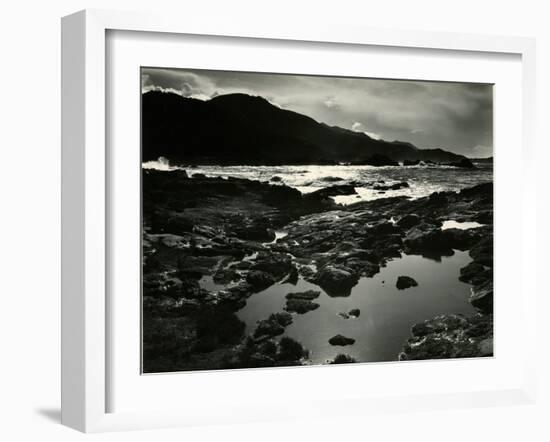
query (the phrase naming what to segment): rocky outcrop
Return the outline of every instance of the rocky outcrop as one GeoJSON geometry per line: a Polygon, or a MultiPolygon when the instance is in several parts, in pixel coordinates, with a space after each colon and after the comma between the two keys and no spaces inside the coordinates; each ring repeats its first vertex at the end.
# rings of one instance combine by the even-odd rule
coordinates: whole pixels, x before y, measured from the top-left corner
{"type": "Polygon", "coordinates": [[[280,280],[291,272],[293,268],[292,259],[288,254],[282,253],[275,253],[267,251],[260,251],[249,269],[252,271],[259,271],[267,273],[276,281],[280,280]]]}
{"type": "Polygon", "coordinates": [[[284,333],[285,328],[292,323],[292,317],[289,313],[285,312],[277,313],[271,315],[266,319],[258,322],[257,326],[253,334],[254,338],[264,338],[268,337],[270,338],[284,333]]]}
{"type": "Polygon", "coordinates": [[[387,156],[380,154],[375,154],[363,160],[357,161],[352,162],[353,165],[368,165],[377,167],[388,166],[399,166],[398,162],[392,159],[387,156]]]}
{"type": "Polygon", "coordinates": [[[263,340],[248,339],[238,346],[228,355],[226,355],[223,362],[225,368],[246,368],[287,366],[300,365],[307,359],[309,352],[299,342],[284,335],[279,341],[271,339],[261,339],[263,340]]]}
{"type": "Polygon", "coordinates": [[[469,159],[465,158],[455,162],[445,163],[445,165],[446,165],[458,168],[471,169],[476,169],[476,167],[469,159]]]}
{"type": "Polygon", "coordinates": [[[308,290],[309,291],[299,292],[292,292],[287,294],[286,297],[288,299],[295,299],[306,300],[310,301],[319,297],[321,292],[320,291],[308,290]]]}
{"type": "Polygon", "coordinates": [[[296,285],[298,281],[299,276],[299,272],[298,269],[295,264],[292,264],[290,271],[286,277],[282,282],[283,283],[288,283],[294,285],[296,285]]]}
{"type": "Polygon", "coordinates": [[[338,313],[339,315],[340,316],[345,319],[355,319],[359,317],[360,315],[360,309],[353,309],[348,312],[342,312],[338,313]]]}
{"type": "Polygon", "coordinates": [[[274,277],[266,272],[257,270],[252,270],[246,275],[246,280],[250,285],[254,292],[258,292],[263,290],[273,285],[276,281],[274,277]]]}
{"type": "Polygon", "coordinates": [[[206,101],[159,91],[150,91],[142,94],[142,153],[144,161],[156,160],[161,156],[166,157],[173,164],[186,164],[191,163],[233,165],[328,164],[353,161],[357,164],[398,166],[397,162],[406,159],[418,159],[440,161],[457,161],[465,157],[439,149],[419,149],[407,142],[378,140],[362,133],[318,122],[308,116],[277,107],[264,98],[241,93],[221,94],[206,101]]]}
{"type": "Polygon", "coordinates": [[[408,214],[403,216],[397,221],[397,225],[402,228],[405,229],[409,229],[417,225],[421,222],[421,218],[418,215],[414,214],[408,214]]]}
{"type": "MultiPolygon", "coordinates": [[[[307,351],[298,343],[286,340],[282,347],[278,340],[286,327],[284,318],[318,309],[321,303],[313,293],[296,291],[288,294],[284,312],[260,321],[248,339],[244,334],[244,325],[234,313],[246,304],[248,297],[275,284],[297,284],[300,278],[317,285],[331,296],[349,296],[361,277],[372,277],[391,259],[408,252],[436,258],[459,250],[468,250],[473,261],[461,270],[460,280],[472,285],[471,303],[479,310],[481,319],[466,318],[445,330],[432,326],[420,337],[418,326],[410,350],[404,351],[411,358],[417,358],[466,353],[461,348],[477,348],[478,355],[489,354],[492,335],[479,336],[479,346],[468,347],[459,334],[468,332],[470,337],[491,314],[493,306],[492,273],[492,184],[484,184],[457,192],[436,193],[429,197],[412,200],[405,197],[387,198],[354,204],[344,207],[335,205],[328,194],[303,195],[279,182],[271,184],[239,179],[211,178],[197,174],[190,179],[182,170],[168,173],[150,170],[143,173],[143,204],[144,222],[143,245],[143,299],[145,372],[302,364],[307,351]],[[441,222],[450,219],[483,222],[483,227],[466,230],[451,229],[441,230],[441,222]],[[282,227],[289,234],[271,243],[282,227]],[[435,344],[445,340],[445,351],[435,344]]],[[[359,316],[359,311],[351,310],[340,315],[349,319],[359,316]]],[[[370,187],[387,183],[373,183],[370,187]]]]}
{"type": "Polygon", "coordinates": [[[405,249],[406,253],[415,254],[420,254],[424,256],[429,256],[434,254],[438,254],[442,256],[449,256],[453,254],[453,249],[464,250],[468,250],[480,241],[484,233],[478,229],[469,229],[463,230],[454,228],[450,229],[442,230],[438,227],[431,224],[423,223],[410,229],[404,239],[405,249]]]}
{"type": "Polygon", "coordinates": [[[287,299],[285,309],[287,312],[291,312],[299,314],[304,314],[310,311],[315,310],[321,306],[317,303],[307,299],[287,299]]]}
{"type": "Polygon", "coordinates": [[[315,278],[315,282],[330,296],[349,296],[353,287],[358,283],[359,275],[350,268],[343,265],[333,265],[329,264],[320,269],[315,278]]]}
{"type": "Polygon", "coordinates": [[[355,339],[346,337],[342,335],[339,334],[329,339],[329,344],[333,345],[334,346],[343,346],[352,345],[355,343],[355,339]]]}
{"type": "Polygon", "coordinates": [[[354,358],[348,355],[344,354],[338,354],[333,360],[328,363],[333,364],[340,364],[353,363],[357,362],[354,358]]]}
{"type": "Polygon", "coordinates": [[[404,188],[408,188],[410,187],[408,183],[406,182],[399,182],[389,185],[377,185],[373,186],[373,190],[380,190],[384,191],[391,190],[398,190],[404,188]]]}
{"type": "Polygon", "coordinates": [[[415,287],[419,284],[412,278],[408,276],[399,276],[397,279],[396,284],[396,288],[399,290],[403,290],[411,287],[415,287]]]}
{"type": "Polygon", "coordinates": [[[472,289],[472,293],[469,299],[470,303],[479,310],[484,313],[493,313],[493,281],[487,281],[487,282],[477,285],[472,289]]]}
{"type": "Polygon", "coordinates": [[[310,195],[315,197],[326,198],[333,196],[346,195],[351,195],[357,193],[354,186],[348,185],[342,184],[344,185],[337,185],[328,187],[312,192],[310,195]]]}

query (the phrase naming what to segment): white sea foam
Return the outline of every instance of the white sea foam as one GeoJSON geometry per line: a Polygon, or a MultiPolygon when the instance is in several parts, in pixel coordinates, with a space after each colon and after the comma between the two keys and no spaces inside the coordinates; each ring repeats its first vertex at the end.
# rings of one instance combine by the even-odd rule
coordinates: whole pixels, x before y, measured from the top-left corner
{"type": "Polygon", "coordinates": [[[383,167],[342,165],[330,166],[307,165],[287,166],[219,166],[215,165],[186,167],[177,167],[170,164],[163,156],[156,161],[143,162],[143,168],[167,171],[179,169],[187,170],[188,174],[200,173],[210,177],[231,177],[257,180],[275,185],[286,185],[296,189],[305,194],[331,186],[347,184],[355,187],[356,194],[337,196],[333,198],[340,204],[349,204],[361,201],[397,196],[404,196],[412,198],[422,197],[438,191],[455,191],[484,182],[492,181],[492,165],[480,165],[478,169],[468,170],[436,165],[397,167],[389,166],[383,167]],[[375,185],[386,186],[405,181],[410,186],[395,190],[374,189],[375,185]]]}

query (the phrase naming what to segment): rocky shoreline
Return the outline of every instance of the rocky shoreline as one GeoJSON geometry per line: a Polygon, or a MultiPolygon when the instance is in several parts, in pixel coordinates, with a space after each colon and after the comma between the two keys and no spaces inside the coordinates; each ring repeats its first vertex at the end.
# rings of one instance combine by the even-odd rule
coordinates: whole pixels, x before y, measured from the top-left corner
{"type": "MultiPolygon", "coordinates": [[[[436,259],[454,254],[454,250],[468,250],[473,261],[461,270],[460,280],[472,285],[471,304],[479,311],[473,318],[454,315],[439,316],[413,326],[401,353],[394,358],[401,360],[488,356],[492,354],[493,320],[492,183],[483,184],[457,192],[436,193],[414,200],[403,197],[386,198],[343,206],[337,205],[331,197],[343,191],[336,186],[305,195],[285,185],[233,178],[211,178],[198,174],[190,176],[183,170],[169,171],[143,170],[143,359],[145,372],[154,372],[297,365],[308,364],[308,351],[300,343],[283,334],[296,315],[307,314],[319,306],[316,291],[287,293],[285,309],[261,320],[251,334],[245,336],[245,324],[234,314],[246,304],[248,297],[280,282],[295,284],[300,277],[318,286],[330,296],[348,296],[361,277],[373,277],[390,260],[405,254],[416,254],[436,259]],[[440,228],[445,220],[482,223],[482,227],[465,230],[440,228]]],[[[356,361],[343,353],[330,363],[348,363],[356,361]]],[[[360,315],[348,312],[353,319],[360,315]]]]}

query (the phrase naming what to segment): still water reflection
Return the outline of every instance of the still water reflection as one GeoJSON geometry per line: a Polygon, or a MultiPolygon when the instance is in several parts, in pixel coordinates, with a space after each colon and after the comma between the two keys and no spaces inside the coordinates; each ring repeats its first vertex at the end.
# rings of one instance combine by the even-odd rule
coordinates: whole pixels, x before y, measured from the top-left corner
{"type": "Polygon", "coordinates": [[[339,353],[349,354],[360,362],[387,361],[396,360],[404,342],[409,337],[411,325],[441,314],[475,314],[474,310],[467,300],[470,293],[470,285],[458,281],[460,268],[472,261],[467,252],[455,251],[454,255],[437,261],[414,255],[405,255],[390,262],[374,278],[361,278],[349,297],[330,297],[317,286],[301,279],[296,286],[289,284],[278,284],[250,297],[246,306],[236,314],[246,323],[246,334],[254,331],[257,321],[266,318],[272,313],[283,311],[286,302],[285,295],[290,292],[309,290],[321,291],[320,297],[314,300],[320,304],[319,309],[300,315],[293,315],[294,322],[286,329],[285,334],[299,341],[309,350],[312,363],[319,364],[332,359],[339,353]],[[336,347],[329,344],[328,340],[337,333],[357,340],[352,346],[336,347]],[[411,276],[418,282],[418,286],[402,290],[395,288],[396,280],[399,275],[411,276]],[[360,317],[346,319],[338,313],[360,308],[360,317]]]}

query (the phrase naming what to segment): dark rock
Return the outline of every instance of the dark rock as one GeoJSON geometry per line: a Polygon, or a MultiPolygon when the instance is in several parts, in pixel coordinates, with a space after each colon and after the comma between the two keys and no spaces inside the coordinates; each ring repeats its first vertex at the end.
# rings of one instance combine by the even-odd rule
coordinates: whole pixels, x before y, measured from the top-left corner
{"type": "Polygon", "coordinates": [[[329,339],[329,343],[334,346],[343,346],[352,345],[355,343],[355,339],[346,337],[342,335],[339,334],[329,339]]]}
{"type": "Polygon", "coordinates": [[[411,228],[405,238],[404,243],[409,253],[420,253],[424,255],[433,252],[439,252],[443,256],[449,256],[453,254],[453,249],[463,250],[467,250],[479,241],[483,234],[479,229],[468,229],[464,230],[458,229],[450,229],[442,230],[432,225],[424,223],[411,228]]]}
{"type": "Polygon", "coordinates": [[[479,356],[484,357],[488,357],[493,356],[493,337],[482,340],[482,341],[478,343],[480,355],[479,353],[479,356]]]}
{"type": "Polygon", "coordinates": [[[351,293],[351,289],[358,283],[358,275],[348,268],[344,266],[332,265],[326,265],[319,271],[315,277],[316,283],[330,296],[349,296],[351,293]]]}
{"type": "Polygon", "coordinates": [[[320,306],[319,304],[306,299],[287,299],[285,309],[288,312],[294,312],[299,314],[303,314],[316,309],[320,306]]]}
{"type": "Polygon", "coordinates": [[[228,284],[234,281],[238,281],[241,277],[240,274],[231,268],[227,269],[221,269],[216,272],[213,277],[214,282],[218,284],[228,284]]]}
{"type": "Polygon", "coordinates": [[[248,261],[241,261],[237,263],[233,266],[233,267],[238,270],[249,270],[252,266],[253,265],[252,262],[248,261]]]}
{"type": "Polygon", "coordinates": [[[479,212],[474,215],[473,220],[481,224],[493,224],[493,211],[491,210],[485,210],[479,212]]]}
{"type": "Polygon", "coordinates": [[[488,356],[492,356],[493,320],[493,315],[476,315],[468,318],[458,315],[441,315],[419,324],[415,324],[411,330],[413,336],[408,340],[399,356],[399,360],[439,359],[446,358],[462,358],[488,356]]]}
{"type": "Polygon", "coordinates": [[[271,275],[276,280],[280,280],[291,272],[293,265],[291,256],[284,253],[264,252],[260,252],[256,258],[250,270],[257,270],[265,272],[271,275]]]}
{"type": "Polygon", "coordinates": [[[297,341],[291,338],[285,336],[280,339],[279,343],[279,347],[277,355],[277,359],[280,361],[297,361],[308,356],[308,351],[297,341]]]}
{"type": "Polygon", "coordinates": [[[313,280],[314,278],[315,273],[314,272],[310,267],[305,266],[301,266],[299,269],[299,272],[302,277],[307,280],[313,280]]]}
{"type": "Polygon", "coordinates": [[[490,182],[479,184],[475,186],[462,189],[459,193],[461,197],[476,198],[481,198],[479,197],[488,198],[492,198],[493,194],[493,184],[494,183],[490,182]]]}
{"type": "Polygon", "coordinates": [[[313,192],[308,195],[311,197],[317,197],[326,198],[332,196],[347,195],[356,194],[355,186],[349,185],[342,184],[344,185],[337,185],[324,188],[313,192]]]}
{"type": "Polygon", "coordinates": [[[371,277],[380,272],[380,266],[369,261],[357,259],[356,258],[352,258],[345,261],[345,266],[351,269],[356,273],[366,277],[371,277]]]}
{"type": "Polygon", "coordinates": [[[348,355],[344,354],[339,354],[329,363],[332,364],[340,364],[353,363],[357,362],[354,358],[348,355]]]}
{"type": "Polygon", "coordinates": [[[297,267],[293,264],[289,273],[286,278],[281,282],[284,283],[288,283],[294,285],[296,285],[298,281],[299,275],[297,267]]]}
{"type": "Polygon", "coordinates": [[[256,270],[252,270],[247,274],[246,279],[251,286],[254,291],[261,291],[273,285],[276,281],[273,276],[263,271],[256,270]]]}
{"type": "Polygon", "coordinates": [[[401,290],[409,288],[418,286],[418,284],[413,278],[406,276],[399,276],[397,279],[396,285],[397,289],[401,290]]]}
{"type": "Polygon", "coordinates": [[[465,158],[462,159],[456,162],[447,163],[444,165],[446,165],[459,168],[472,169],[476,169],[476,167],[469,159],[465,158]]]}
{"type": "Polygon", "coordinates": [[[343,181],[343,178],[339,177],[328,176],[326,177],[321,178],[321,181],[328,182],[334,182],[343,181]]]}
{"type": "Polygon", "coordinates": [[[389,221],[383,220],[373,224],[369,229],[369,233],[376,235],[387,235],[397,233],[399,233],[401,230],[399,226],[397,226],[389,221]]]}
{"type": "Polygon", "coordinates": [[[354,317],[356,318],[360,316],[360,309],[356,308],[349,311],[349,315],[350,317],[354,317]]]}
{"type": "Polygon", "coordinates": [[[488,268],[483,265],[473,261],[466,266],[460,269],[460,274],[459,279],[460,281],[476,285],[478,285],[492,278],[492,269],[488,268]]]}
{"type": "Polygon", "coordinates": [[[428,198],[428,201],[431,206],[440,207],[442,207],[448,204],[448,197],[446,193],[442,192],[435,192],[431,194],[430,194],[428,198]]]}
{"type": "Polygon", "coordinates": [[[275,182],[281,182],[283,181],[281,177],[277,176],[273,176],[270,180],[270,181],[275,182]]]}
{"type": "Polygon", "coordinates": [[[259,321],[256,328],[254,332],[254,338],[265,337],[273,337],[279,335],[283,333],[286,326],[290,325],[292,322],[292,317],[289,313],[285,312],[271,314],[268,319],[263,320],[259,321]]]}
{"type": "Polygon", "coordinates": [[[352,165],[367,165],[379,167],[384,166],[399,166],[399,163],[397,161],[393,160],[388,157],[384,155],[378,154],[374,154],[368,158],[360,161],[353,162],[352,165]]]}
{"type": "Polygon", "coordinates": [[[308,291],[301,292],[297,292],[289,293],[286,295],[286,299],[291,299],[312,300],[318,298],[321,292],[312,290],[308,290],[308,291]]]}
{"type": "Polygon", "coordinates": [[[415,166],[420,164],[420,160],[409,160],[405,159],[403,163],[404,166],[415,166]]]}
{"type": "Polygon", "coordinates": [[[240,227],[234,227],[233,233],[239,238],[244,240],[257,241],[267,242],[275,240],[275,233],[267,226],[260,224],[251,225],[240,227]]]}
{"type": "Polygon", "coordinates": [[[442,241],[447,244],[452,248],[460,250],[468,250],[474,245],[482,238],[483,234],[479,229],[458,229],[452,228],[450,229],[446,229],[442,231],[442,241]]]}
{"type": "Polygon", "coordinates": [[[493,285],[492,281],[488,281],[482,285],[476,286],[472,289],[472,293],[469,299],[470,303],[479,310],[484,313],[493,313],[493,285]]]}
{"type": "Polygon", "coordinates": [[[418,215],[414,214],[407,214],[399,219],[396,224],[404,229],[408,229],[413,227],[417,225],[421,222],[421,218],[418,215]]]}

